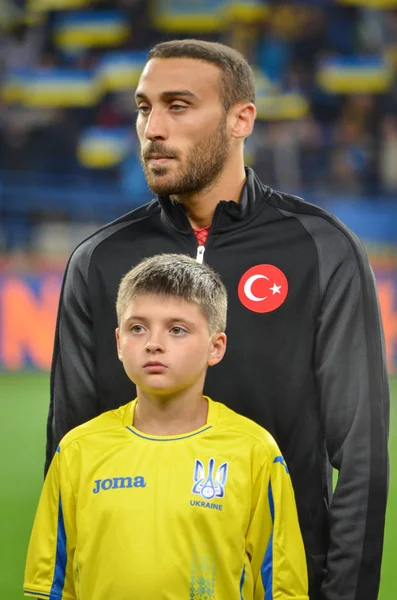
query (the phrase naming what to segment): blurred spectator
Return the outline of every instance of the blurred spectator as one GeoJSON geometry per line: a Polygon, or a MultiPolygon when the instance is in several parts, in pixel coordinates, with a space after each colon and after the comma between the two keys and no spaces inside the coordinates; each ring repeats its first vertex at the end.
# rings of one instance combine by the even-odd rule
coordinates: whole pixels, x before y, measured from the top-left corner
{"type": "MultiPolygon", "coordinates": [[[[6,30],[0,41],[0,133],[0,178],[7,182],[7,173],[19,172],[36,175],[35,181],[44,186],[50,181],[54,184],[58,175],[70,178],[70,187],[102,190],[103,182],[113,190],[108,202],[117,194],[128,207],[149,198],[134,149],[126,156],[120,152],[120,162],[101,163],[83,166],[79,161],[77,149],[85,132],[94,127],[104,131],[101,150],[104,161],[112,151],[112,131],[134,127],[135,117],[133,94],[140,63],[148,48],[161,40],[176,37],[196,37],[228,43],[244,53],[261,76],[261,94],[282,96],[292,91],[300,94],[307,104],[307,109],[299,117],[293,114],[262,116],[247,146],[247,160],[269,185],[298,193],[313,192],[319,196],[330,194],[392,195],[397,189],[397,80],[397,9],[370,10],[365,7],[340,5],[336,0],[325,2],[287,0],[258,3],[256,12],[244,12],[244,3],[236,3],[244,13],[228,12],[233,3],[224,0],[225,12],[209,14],[201,31],[186,17],[186,29],[180,28],[184,18],[179,15],[175,23],[156,27],[152,18],[158,4],[144,0],[88,0],[80,11],[52,10],[38,14],[23,12],[23,3],[6,3],[6,30]],[[357,56],[384,57],[393,70],[393,80],[389,90],[363,90],[352,87],[351,92],[335,93],[321,86],[317,75],[325,58],[348,61],[357,56]],[[47,77],[55,75],[54,104],[43,105],[18,96],[19,76],[33,71],[47,77]],[[120,36],[120,42],[110,47],[86,39],[91,27],[117,27],[118,22],[128,25],[129,33],[120,36]],[[76,45],[68,48],[58,46],[55,31],[60,15],[77,15],[74,34],[76,45]],[[78,100],[59,98],[63,83],[72,74],[70,94],[83,85],[78,100]],[[112,51],[118,60],[110,68],[110,84],[101,70],[103,58],[112,56],[112,51]],[[82,17],[93,20],[85,32],[85,42],[79,44],[82,17]]],[[[178,10],[200,10],[201,2],[177,3],[178,10]]],[[[2,204],[3,213],[7,216],[12,196],[5,194],[2,204]]],[[[217,1],[210,10],[217,11],[223,2],[217,1]]],[[[361,76],[369,82],[368,72],[361,76]]]]}
{"type": "Polygon", "coordinates": [[[380,150],[380,176],[382,189],[389,193],[397,193],[397,117],[394,115],[386,115],[382,121],[382,134],[380,150]]]}
{"type": "Polygon", "coordinates": [[[362,130],[357,122],[351,119],[345,118],[337,126],[334,146],[331,150],[330,178],[329,185],[331,190],[335,192],[356,195],[365,193],[365,183],[373,156],[372,155],[373,148],[371,143],[371,139],[367,132],[362,130]]]}
{"type": "Polygon", "coordinates": [[[0,45],[1,51],[1,61],[4,71],[8,71],[18,69],[25,69],[36,64],[43,46],[45,33],[44,28],[40,27],[29,27],[25,25],[19,25],[8,36],[4,37],[3,41],[0,45]]]}

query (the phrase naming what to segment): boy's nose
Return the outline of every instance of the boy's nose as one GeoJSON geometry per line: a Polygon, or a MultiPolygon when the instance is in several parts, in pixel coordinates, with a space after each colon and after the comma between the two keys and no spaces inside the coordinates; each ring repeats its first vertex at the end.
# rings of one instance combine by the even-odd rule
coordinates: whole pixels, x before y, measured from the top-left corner
{"type": "Polygon", "coordinates": [[[145,350],[149,353],[156,352],[160,352],[164,351],[164,347],[160,342],[153,340],[149,340],[145,346],[145,350]]]}

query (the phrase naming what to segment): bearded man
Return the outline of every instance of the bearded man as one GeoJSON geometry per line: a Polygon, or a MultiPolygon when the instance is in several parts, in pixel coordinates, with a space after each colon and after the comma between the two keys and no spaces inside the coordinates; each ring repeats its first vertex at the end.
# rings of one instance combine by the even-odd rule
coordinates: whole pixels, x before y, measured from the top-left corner
{"type": "Polygon", "coordinates": [[[382,330],[374,278],[361,243],[341,222],[320,208],[266,186],[244,163],[244,142],[252,131],[255,119],[255,89],[253,72],[241,54],[223,45],[193,40],[163,42],[152,49],[136,90],[137,126],[143,166],[149,186],[157,198],[97,231],[74,251],[67,267],[60,302],[51,380],[51,402],[48,423],[47,466],[62,436],[73,427],[134,398],[135,390],[119,363],[114,343],[116,290],[121,277],[144,258],[161,252],[188,254],[208,263],[220,274],[229,292],[228,350],[223,361],[208,374],[205,393],[268,429],[278,442],[292,476],[307,559],[311,600],[376,600],[378,594],[387,490],[387,444],[389,399],[382,330]],[[331,465],[339,471],[336,489],[332,492],[331,465]]]}

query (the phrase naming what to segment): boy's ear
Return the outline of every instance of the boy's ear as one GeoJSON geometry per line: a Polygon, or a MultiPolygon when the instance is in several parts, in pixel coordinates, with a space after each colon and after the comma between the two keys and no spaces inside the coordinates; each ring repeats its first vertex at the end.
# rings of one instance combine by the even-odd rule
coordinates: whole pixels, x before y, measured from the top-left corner
{"type": "Polygon", "coordinates": [[[210,348],[208,360],[208,365],[213,366],[219,363],[222,359],[224,355],[226,350],[227,338],[226,334],[222,332],[217,332],[212,335],[210,344],[210,348]]]}
{"type": "Polygon", "coordinates": [[[119,328],[117,328],[116,327],[115,332],[117,347],[117,351],[119,360],[122,361],[122,357],[120,343],[120,335],[119,328]]]}

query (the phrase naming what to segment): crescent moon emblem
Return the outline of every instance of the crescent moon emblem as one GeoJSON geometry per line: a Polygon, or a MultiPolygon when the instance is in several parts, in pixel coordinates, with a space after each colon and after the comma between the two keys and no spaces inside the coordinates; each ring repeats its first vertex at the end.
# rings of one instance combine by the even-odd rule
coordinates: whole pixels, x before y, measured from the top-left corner
{"type": "Polygon", "coordinates": [[[266,296],[261,298],[254,295],[252,291],[252,286],[255,281],[259,279],[264,279],[269,280],[268,277],[258,274],[252,276],[248,278],[244,285],[244,292],[248,299],[255,302],[259,302],[264,300],[268,297],[266,296]]]}

